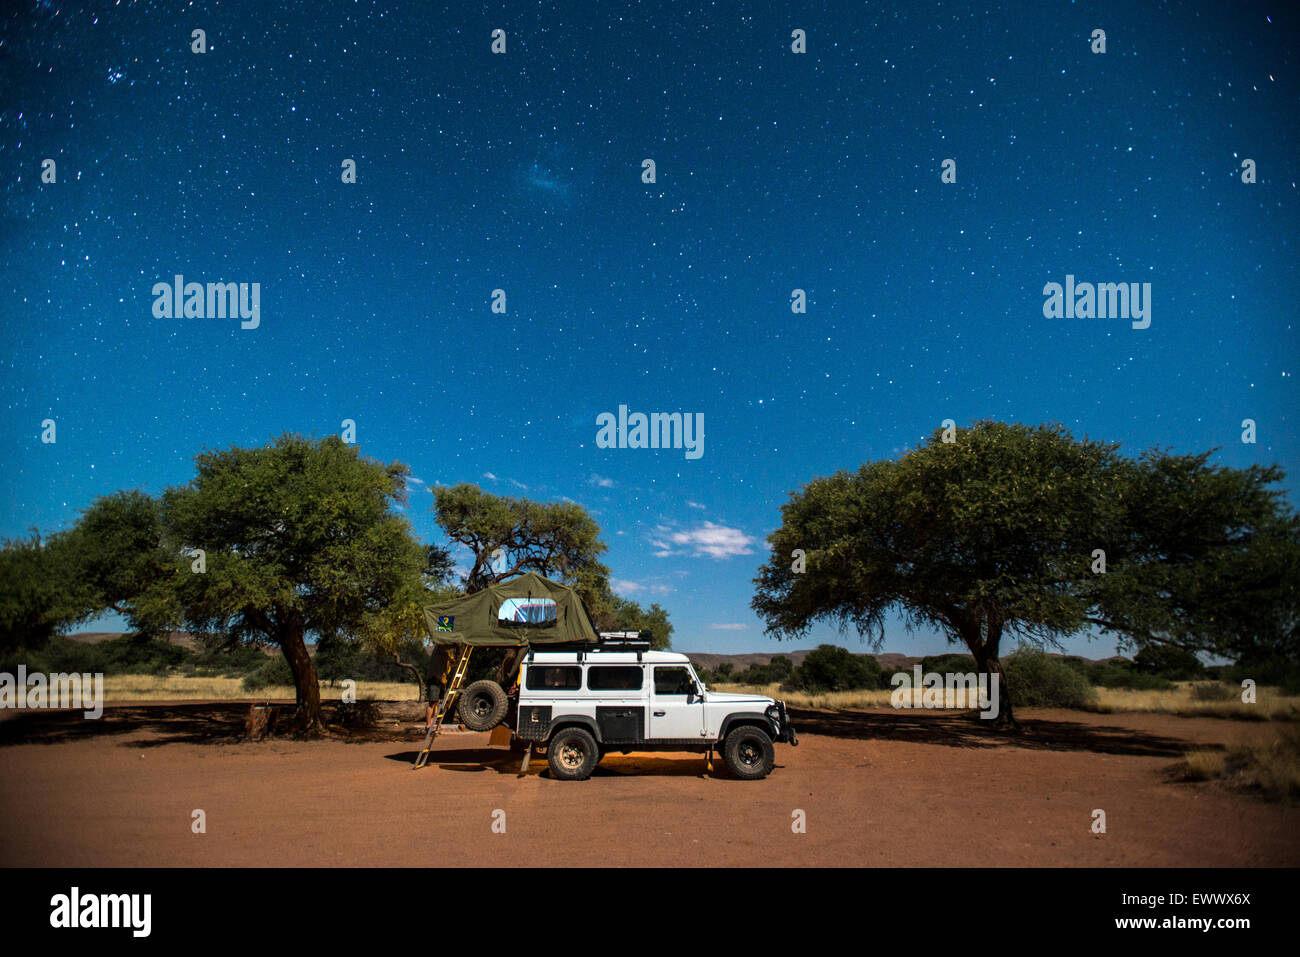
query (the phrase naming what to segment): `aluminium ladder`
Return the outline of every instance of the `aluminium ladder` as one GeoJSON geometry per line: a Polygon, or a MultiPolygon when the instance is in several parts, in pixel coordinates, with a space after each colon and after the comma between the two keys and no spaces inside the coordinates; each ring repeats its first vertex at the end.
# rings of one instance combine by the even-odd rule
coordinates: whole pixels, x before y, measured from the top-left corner
{"type": "Polygon", "coordinates": [[[428,762],[432,742],[440,730],[446,715],[450,712],[463,684],[473,646],[465,643],[461,648],[452,679],[435,707],[433,719],[429,726],[420,751],[413,764],[413,770],[417,770],[425,766],[428,762]]]}

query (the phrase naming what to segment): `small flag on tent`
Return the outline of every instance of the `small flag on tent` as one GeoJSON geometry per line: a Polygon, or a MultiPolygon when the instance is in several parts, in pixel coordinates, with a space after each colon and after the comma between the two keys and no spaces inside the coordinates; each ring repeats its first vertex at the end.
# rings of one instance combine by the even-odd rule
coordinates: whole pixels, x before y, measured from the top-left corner
{"type": "Polygon", "coordinates": [[[452,632],[454,629],[454,616],[449,616],[443,615],[437,617],[437,630],[441,632],[452,632]]]}

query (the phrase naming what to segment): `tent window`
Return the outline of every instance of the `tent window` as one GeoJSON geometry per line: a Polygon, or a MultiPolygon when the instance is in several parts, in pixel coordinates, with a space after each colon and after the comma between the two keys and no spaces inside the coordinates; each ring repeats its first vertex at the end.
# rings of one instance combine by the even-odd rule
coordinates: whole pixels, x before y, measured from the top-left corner
{"type": "Polygon", "coordinates": [[[501,625],[526,625],[536,627],[550,626],[556,623],[558,612],[556,601],[548,598],[508,598],[503,601],[498,612],[498,620],[501,625]]]}
{"type": "Polygon", "coordinates": [[[642,689],[644,670],[641,666],[593,666],[588,669],[587,684],[589,690],[637,690],[642,689]]]}

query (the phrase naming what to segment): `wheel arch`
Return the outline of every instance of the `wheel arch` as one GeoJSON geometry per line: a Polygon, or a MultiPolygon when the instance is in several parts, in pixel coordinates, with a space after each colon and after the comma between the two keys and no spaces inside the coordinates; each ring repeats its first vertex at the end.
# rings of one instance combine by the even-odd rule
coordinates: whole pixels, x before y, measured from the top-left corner
{"type": "Polygon", "coordinates": [[[770,721],[764,712],[741,712],[730,715],[723,721],[719,733],[719,743],[725,740],[728,734],[738,727],[747,726],[753,726],[764,732],[771,740],[776,741],[770,721]]]}
{"type": "Polygon", "coordinates": [[[604,744],[596,720],[584,715],[563,715],[553,719],[547,731],[546,742],[552,740],[556,734],[570,727],[579,727],[589,732],[598,744],[604,744]]]}

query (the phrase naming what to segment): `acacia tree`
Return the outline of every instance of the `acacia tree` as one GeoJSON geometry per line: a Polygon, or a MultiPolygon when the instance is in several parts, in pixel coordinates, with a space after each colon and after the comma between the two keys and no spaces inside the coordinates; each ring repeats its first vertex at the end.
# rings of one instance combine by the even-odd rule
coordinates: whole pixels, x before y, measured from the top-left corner
{"type": "Polygon", "coordinates": [[[28,538],[4,542],[0,550],[0,652],[18,648],[35,649],[83,618],[83,602],[76,596],[69,551],[59,538],[45,539],[35,533],[28,538]]]}
{"type": "MultiPolygon", "coordinates": [[[[969,649],[981,673],[1003,676],[999,659],[1004,636],[1044,646],[1093,626],[1114,631],[1136,646],[1165,642],[1206,651],[1272,645],[1294,639],[1295,581],[1295,521],[1280,496],[1263,488],[1281,475],[1275,470],[1209,470],[1203,457],[1177,461],[1153,452],[1137,464],[1118,455],[1118,445],[1075,440],[1062,427],[1014,425],[984,421],[958,431],[950,443],[937,430],[929,442],[895,460],[875,462],[808,483],[782,507],[782,526],[770,536],[771,558],[760,570],[752,606],[776,638],[802,635],[819,619],[853,627],[879,650],[887,613],[898,609],[909,628],[928,624],[969,649]],[[1216,605],[1231,588],[1244,586],[1263,605],[1216,605]],[[1110,561],[1103,573],[1098,558],[1110,561]]],[[[1002,680],[999,726],[1016,727],[1012,700],[1002,680]]]]}
{"type": "Polygon", "coordinates": [[[525,499],[492,495],[471,484],[434,487],[436,520],[451,541],[468,547],[474,558],[462,582],[466,594],[530,570],[574,587],[598,629],[652,630],[655,648],[668,648],[673,630],[666,611],[655,603],[645,610],[634,601],[615,595],[610,585],[608,568],[598,560],[608,547],[600,540],[600,528],[583,506],[573,502],[541,503],[525,499]]]}
{"type": "Polygon", "coordinates": [[[424,550],[425,562],[418,580],[409,581],[387,606],[368,616],[358,634],[363,643],[378,653],[392,658],[396,664],[411,673],[419,687],[420,700],[425,700],[427,695],[426,664],[422,662],[427,628],[423,609],[426,604],[436,603],[454,597],[459,592],[449,584],[453,566],[449,550],[429,544],[424,550]]]}
{"type": "Polygon", "coordinates": [[[134,604],[145,620],[161,621],[179,617],[193,631],[226,633],[233,641],[269,642],[281,648],[294,675],[297,707],[293,727],[314,735],[322,731],[318,680],[305,643],[308,633],[352,633],[391,602],[406,583],[418,577],[425,557],[410,533],[409,522],[392,508],[404,500],[407,466],[362,458],[358,450],[333,435],[318,441],[286,434],[267,447],[204,452],[196,457],[197,475],[187,486],[166,490],[162,503],[164,534],[175,560],[170,574],[147,587],[134,604]]]}
{"type": "Polygon", "coordinates": [[[1105,572],[1083,581],[1091,608],[1087,622],[1117,636],[1121,650],[1157,644],[1176,649],[1248,661],[1277,656],[1294,660],[1300,656],[1300,520],[1275,485],[1285,478],[1277,466],[1236,469],[1208,465],[1210,452],[1180,456],[1152,450],[1130,465],[1127,475],[1122,532],[1105,572]]]}

